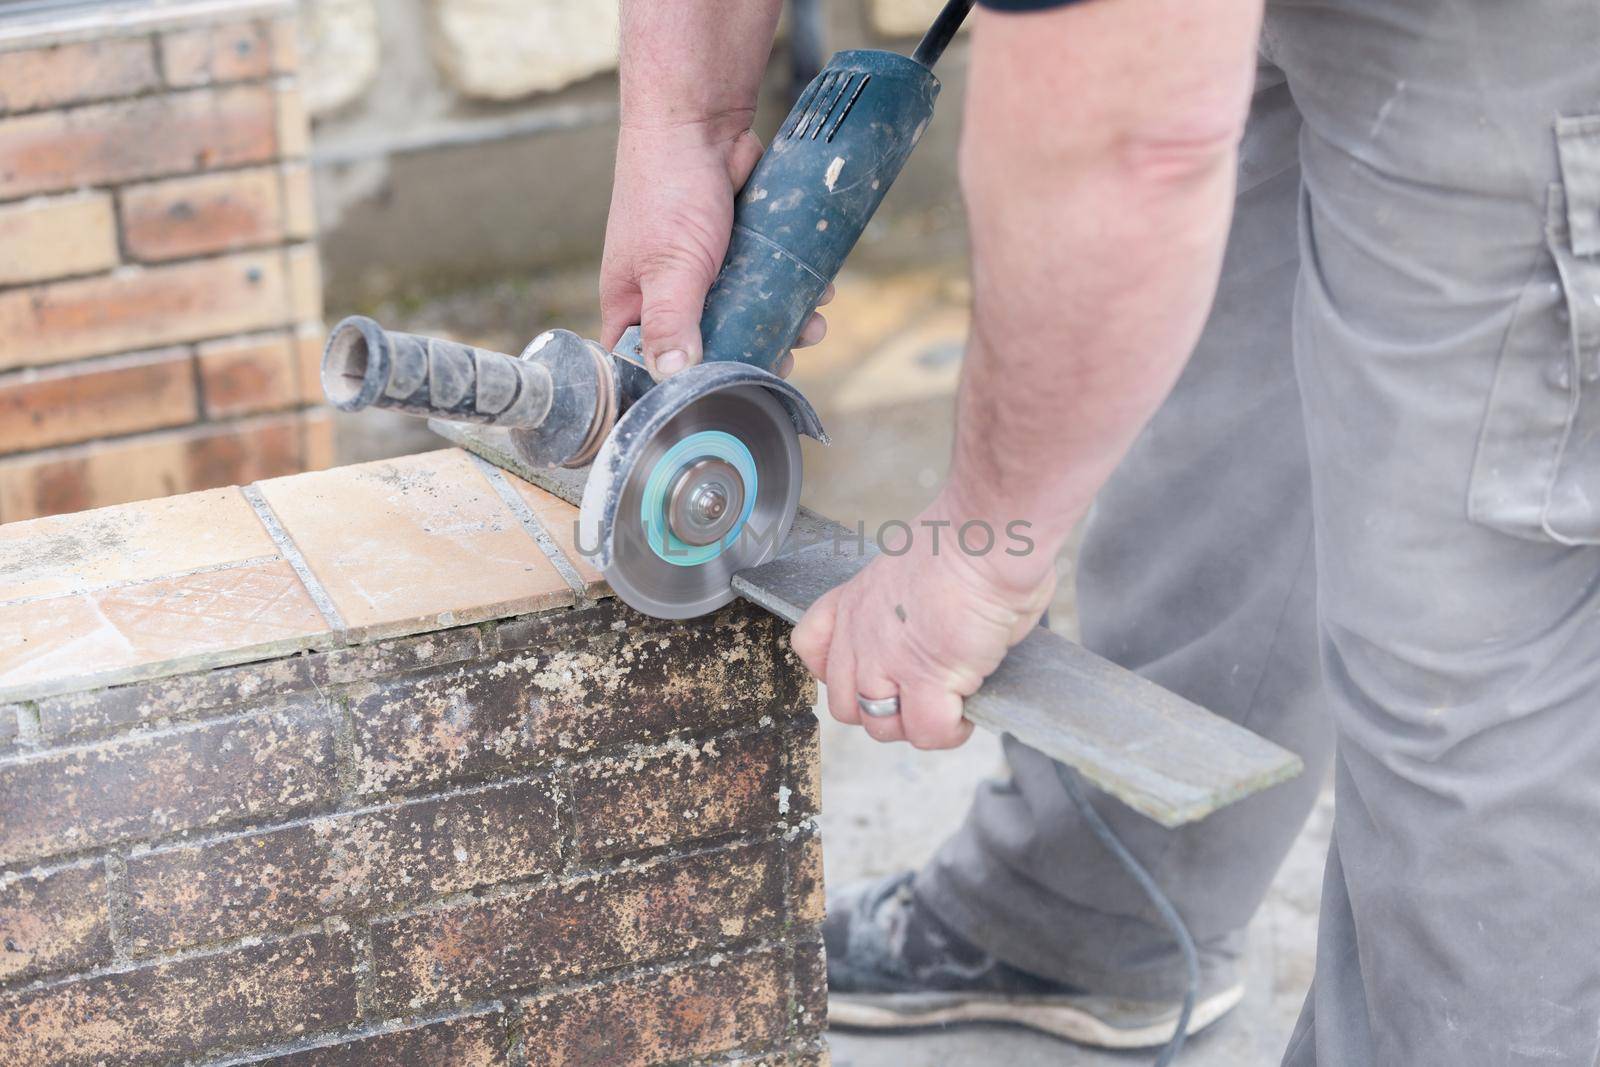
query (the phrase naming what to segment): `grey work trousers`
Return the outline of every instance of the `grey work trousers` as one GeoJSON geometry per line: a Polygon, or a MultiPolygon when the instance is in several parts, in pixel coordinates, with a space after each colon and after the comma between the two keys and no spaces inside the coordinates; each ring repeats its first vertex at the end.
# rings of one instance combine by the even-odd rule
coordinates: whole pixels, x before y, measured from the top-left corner
{"type": "MultiPolygon", "coordinates": [[[[1096,804],[1171,895],[1201,944],[1211,984],[1220,981],[1332,763],[1336,798],[1313,985],[1283,1062],[1326,1067],[1595,1063],[1600,1053],[1600,520],[1600,5],[1591,0],[1268,0],[1256,97],[1241,156],[1238,199],[1219,292],[1205,335],[1172,395],[1096,502],[1082,551],[1077,595],[1087,646],[1303,755],[1304,776],[1180,831],[1166,832],[1102,796],[1096,804]]],[[[917,879],[918,895],[954,928],[1016,966],[1094,989],[1131,996],[1176,996],[1183,972],[1159,919],[1074,814],[1046,757],[1010,744],[1011,779],[984,787],[964,825],[917,879]]]]}

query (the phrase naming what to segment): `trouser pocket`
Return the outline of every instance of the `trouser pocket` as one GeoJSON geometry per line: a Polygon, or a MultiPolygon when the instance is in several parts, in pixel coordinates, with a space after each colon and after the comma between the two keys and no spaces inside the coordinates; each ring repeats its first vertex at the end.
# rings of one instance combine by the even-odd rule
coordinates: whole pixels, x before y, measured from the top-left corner
{"type": "Polygon", "coordinates": [[[1562,180],[1548,189],[1545,235],[1552,263],[1541,265],[1521,295],[1505,339],[1472,474],[1468,510],[1472,520],[1521,537],[1568,544],[1600,544],[1600,115],[1558,119],[1556,132],[1562,180]]]}

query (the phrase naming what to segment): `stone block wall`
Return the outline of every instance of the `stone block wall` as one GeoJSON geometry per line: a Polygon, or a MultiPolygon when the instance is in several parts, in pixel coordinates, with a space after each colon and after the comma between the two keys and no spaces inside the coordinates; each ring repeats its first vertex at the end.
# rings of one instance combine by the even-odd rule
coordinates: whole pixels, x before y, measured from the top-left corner
{"type": "Polygon", "coordinates": [[[824,1064],[821,855],[813,818],[819,803],[813,692],[776,621],[743,605],[683,625],[644,619],[610,599],[602,580],[572,554],[572,507],[459,451],[447,451],[0,527],[0,1064],[486,1065],[824,1064]]]}
{"type": "MultiPolygon", "coordinates": [[[[616,70],[617,0],[301,0],[306,96],[315,121],[315,169],[330,301],[339,309],[367,307],[400,295],[426,295],[511,274],[598,261],[605,223],[617,125],[616,70]]],[[[886,217],[916,215],[918,232],[958,212],[953,159],[964,57],[957,47],[939,69],[953,96],[886,205],[886,217]]],[[[942,0],[823,0],[828,50],[867,46],[909,50],[942,5],[942,0]]],[[[764,93],[757,130],[768,136],[789,106],[788,33],[780,31],[764,93]]]]}
{"type": "Polygon", "coordinates": [[[0,522],[291,473],[331,463],[331,431],[314,371],[321,344],[321,283],[316,248],[307,120],[297,87],[298,51],[293,6],[261,0],[181,0],[160,5],[116,4],[10,18],[0,9],[0,522]]]}

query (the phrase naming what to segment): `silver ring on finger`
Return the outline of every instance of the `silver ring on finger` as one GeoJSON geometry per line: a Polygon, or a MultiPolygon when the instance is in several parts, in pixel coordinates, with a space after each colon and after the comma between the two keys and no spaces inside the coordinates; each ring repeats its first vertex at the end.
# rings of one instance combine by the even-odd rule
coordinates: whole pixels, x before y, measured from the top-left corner
{"type": "Polygon", "coordinates": [[[869,717],[882,719],[892,717],[900,713],[900,704],[898,695],[882,698],[868,698],[859,694],[856,698],[857,705],[863,714],[869,717]]]}

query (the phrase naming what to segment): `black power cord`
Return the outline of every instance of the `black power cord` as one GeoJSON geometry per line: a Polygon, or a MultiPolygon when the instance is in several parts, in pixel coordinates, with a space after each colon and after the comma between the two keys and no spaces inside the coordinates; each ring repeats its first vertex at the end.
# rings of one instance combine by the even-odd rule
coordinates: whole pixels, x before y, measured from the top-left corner
{"type": "Polygon", "coordinates": [[[949,0],[941,10],[913,53],[912,59],[930,69],[942,55],[974,5],[975,0],[949,0]]]}
{"type": "Polygon", "coordinates": [[[1172,1064],[1184,1045],[1200,982],[1198,955],[1193,938],[1178,912],[1150,874],[1115,834],[1091,803],[1078,781],[1066,767],[1056,763],[1057,777],[1083,819],[1097,838],[1141,888],[1171,933],[1183,956],[1186,971],[1187,985],[1174,1033],[1155,1061],[1155,1067],[1167,1067],[1172,1064]]]}

